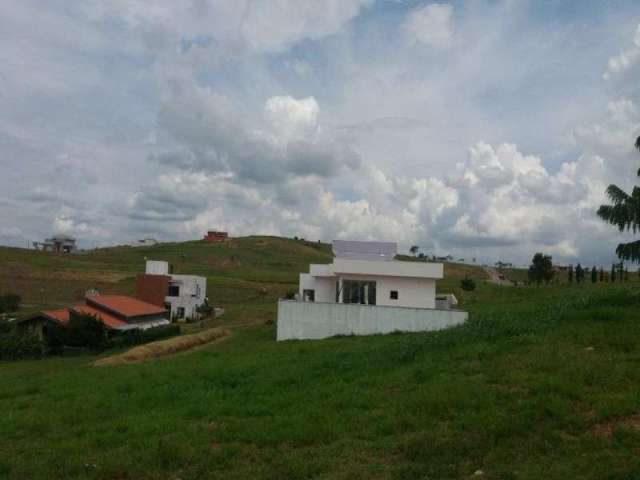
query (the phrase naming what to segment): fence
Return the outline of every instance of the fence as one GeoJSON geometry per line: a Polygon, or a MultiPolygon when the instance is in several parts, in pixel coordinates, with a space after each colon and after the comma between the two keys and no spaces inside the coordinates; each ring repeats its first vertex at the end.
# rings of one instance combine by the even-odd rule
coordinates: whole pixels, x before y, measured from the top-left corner
{"type": "Polygon", "coordinates": [[[340,335],[366,335],[390,333],[396,331],[411,332],[440,330],[462,324],[468,319],[467,312],[452,310],[424,309],[413,308],[330,303],[305,302],[280,300],[278,304],[277,340],[302,339],[320,339],[340,335]]]}

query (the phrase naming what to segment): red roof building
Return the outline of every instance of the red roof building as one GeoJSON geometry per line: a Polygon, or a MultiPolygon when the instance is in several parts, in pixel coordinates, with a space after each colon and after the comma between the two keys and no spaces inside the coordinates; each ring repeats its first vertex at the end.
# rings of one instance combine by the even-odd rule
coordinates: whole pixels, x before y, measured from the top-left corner
{"type": "Polygon", "coordinates": [[[204,240],[208,242],[223,242],[228,240],[229,239],[228,234],[227,232],[219,231],[208,231],[206,235],[204,236],[204,240]]]}
{"type": "Polygon", "coordinates": [[[56,310],[45,310],[22,321],[24,325],[42,326],[45,322],[53,322],[63,326],[68,325],[71,316],[87,314],[95,317],[103,323],[108,330],[115,331],[124,331],[136,329],[146,329],[171,323],[167,318],[168,314],[166,309],[135,298],[121,295],[88,295],[85,299],[85,304],[76,305],[68,308],[56,310]]]}

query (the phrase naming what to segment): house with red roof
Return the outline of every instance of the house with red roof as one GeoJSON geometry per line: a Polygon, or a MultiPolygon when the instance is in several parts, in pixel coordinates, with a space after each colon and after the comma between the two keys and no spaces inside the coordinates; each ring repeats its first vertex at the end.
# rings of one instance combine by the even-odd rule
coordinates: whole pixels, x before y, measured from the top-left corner
{"type": "Polygon", "coordinates": [[[119,295],[108,295],[92,294],[85,297],[85,303],[62,309],[54,310],[45,310],[33,316],[22,320],[18,323],[24,328],[32,328],[42,339],[46,332],[47,326],[53,323],[65,327],[73,315],[90,315],[100,320],[111,334],[138,329],[143,330],[169,324],[168,313],[166,309],[129,296],[119,295]]]}

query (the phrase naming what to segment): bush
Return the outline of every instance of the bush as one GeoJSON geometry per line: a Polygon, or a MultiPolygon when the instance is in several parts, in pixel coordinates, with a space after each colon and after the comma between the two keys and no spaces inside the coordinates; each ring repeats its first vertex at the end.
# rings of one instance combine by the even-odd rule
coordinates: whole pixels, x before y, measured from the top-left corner
{"type": "Polygon", "coordinates": [[[20,295],[10,293],[0,297],[0,313],[7,313],[14,312],[18,311],[20,304],[22,299],[21,299],[20,295]]]}
{"type": "Polygon", "coordinates": [[[181,334],[180,326],[176,324],[169,324],[145,330],[139,330],[139,329],[127,331],[112,339],[111,345],[117,347],[123,347],[137,345],[175,336],[181,334]]]}
{"type": "Polygon", "coordinates": [[[475,281],[471,278],[467,276],[465,278],[461,280],[461,288],[466,291],[471,291],[475,290],[476,286],[476,285],[475,281]]]}
{"type": "Polygon", "coordinates": [[[106,328],[102,322],[92,315],[81,314],[83,315],[71,314],[67,327],[65,328],[62,340],[64,345],[76,347],[87,347],[93,350],[102,350],[106,345],[107,337],[106,332],[106,328]]]}
{"type": "Polygon", "coordinates": [[[39,358],[42,354],[42,343],[37,335],[30,331],[20,331],[15,328],[11,328],[8,331],[0,332],[0,360],[14,360],[34,358],[39,358]]]}

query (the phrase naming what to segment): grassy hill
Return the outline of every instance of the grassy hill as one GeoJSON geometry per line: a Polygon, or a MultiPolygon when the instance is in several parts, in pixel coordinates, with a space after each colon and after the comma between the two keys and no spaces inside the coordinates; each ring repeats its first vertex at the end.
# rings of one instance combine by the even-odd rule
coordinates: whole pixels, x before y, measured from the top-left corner
{"type": "MultiPolygon", "coordinates": [[[[332,256],[329,244],[273,237],[244,237],[221,243],[207,243],[203,241],[176,243],[165,243],[150,247],[123,247],[103,248],[75,255],[48,253],[30,250],[0,247],[0,292],[20,293],[26,306],[26,312],[63,306],[82,300],[87,289],[97,288],[102,293],[134,293],[136,275],[144,272],[145,259],[170,261],[176,273],[203,275],[207,277],[208,295],[215,305],[225,307],[228,319],[243,321],[274,319],[276,300],[291,290],[297,290],[298,273],[308,271],[309,263],[330,263],[332,256]]],[[[470,273],[480,279],[487,277],[480,268],[446,264],[445,271],[447,278],[440,286],[448,291],[456,290],[460,277],[470,273]]]]}
{"type": "MultiPolygon", "coordinates": [[[[640,290],[637,283],[508,288],[480,282],[476,292],[458,292],[471,317],[467,325],[441,332],[275,343],[275,326],[262,324],[234,330],[229,339],[198,350],[146,363],[101,368],[93,367],[94,355],[0,364],[0,478],[181,479],[427,479],[481,478],[486,479],[631,479],[640,474],[640,355],[640,290]]],[[[292,287],[307,262],[328,260],[327,247],[280,239],[246,238],[221,246],[196,243],[164,245],[145,250],[113,249],[64,258],[3,249],[0,270],[8,263],[27,272],[51,272],[52,278],[74,278],[69,287],[59,286],[66,295],[90,281],[79,274],[112,276],[105,285],[127,291],[145,256],[175,260],[179,271],[199,271],[208,275],[212,296],[228,303],[231,323],[258,316],[271,317],[276,294],[292,287]],[[228,268],[233,251],[238,268],[228,268]]]]}

